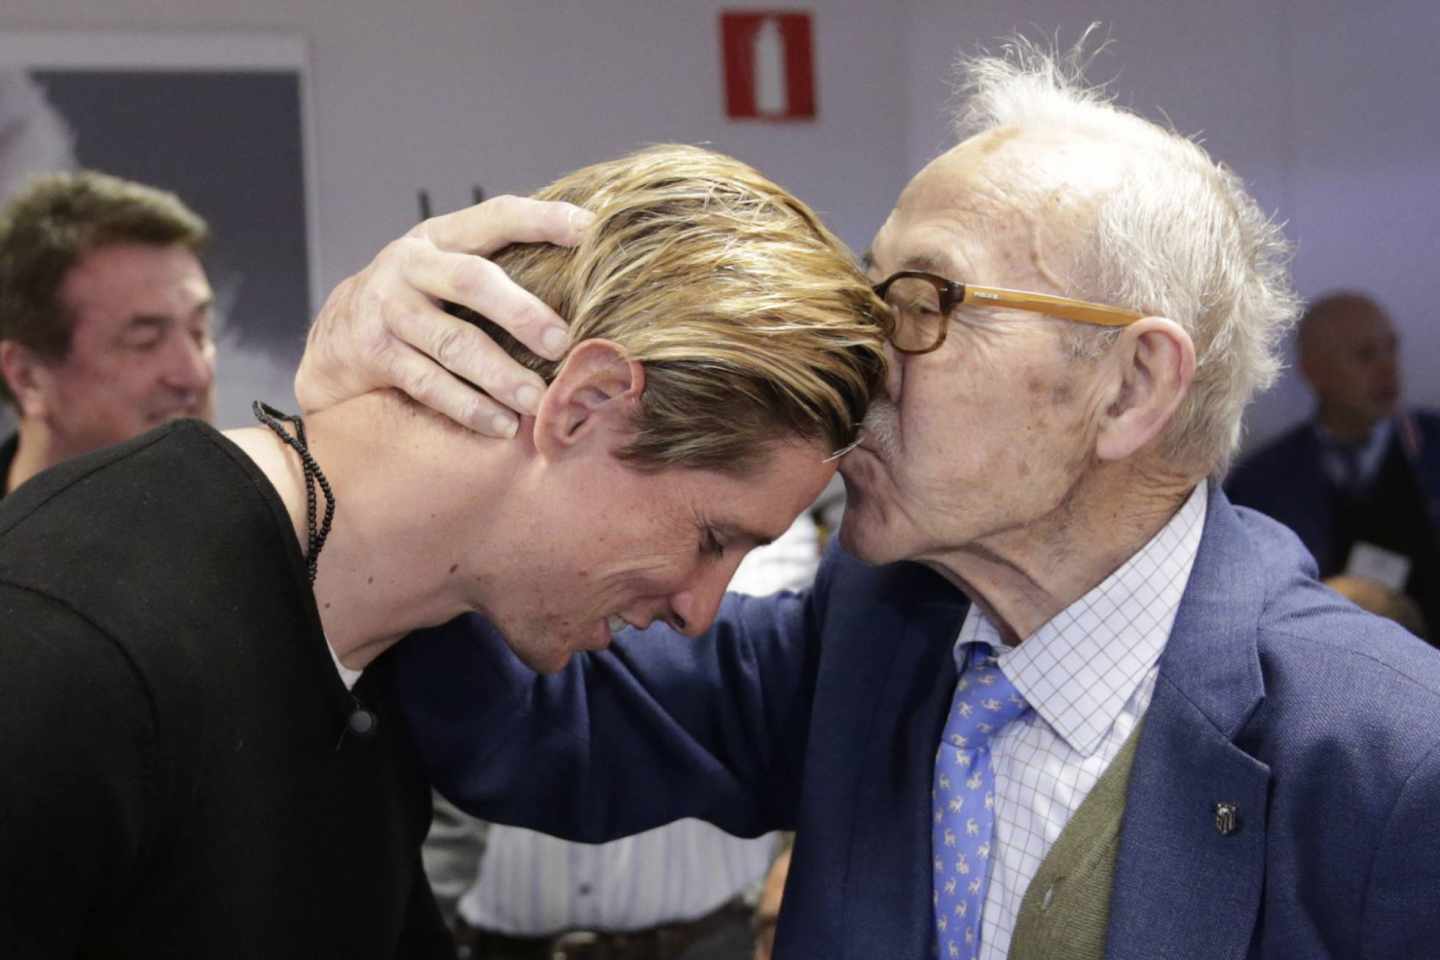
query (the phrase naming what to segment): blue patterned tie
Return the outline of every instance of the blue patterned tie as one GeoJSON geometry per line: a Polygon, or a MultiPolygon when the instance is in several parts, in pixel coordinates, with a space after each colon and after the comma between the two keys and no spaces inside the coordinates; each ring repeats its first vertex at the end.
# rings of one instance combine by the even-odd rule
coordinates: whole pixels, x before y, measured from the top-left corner
{"type": "Polygon", "coordinates": [[[936,758],[932,793],[935,808],[932,835],[934,878],[934,916],[940,960],[972,960],[979,955],[980,921],[985,895],[994,821],[994,780],[989,743],[995,733],[1026,710],[1027,705],[998,666],[987,643],[973,643],[961,673],[936,758]]]}

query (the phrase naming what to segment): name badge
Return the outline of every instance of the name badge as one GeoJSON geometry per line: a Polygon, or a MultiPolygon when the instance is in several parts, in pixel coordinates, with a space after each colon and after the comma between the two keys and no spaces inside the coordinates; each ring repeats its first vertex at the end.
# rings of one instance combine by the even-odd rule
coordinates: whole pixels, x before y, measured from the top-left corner
{"type": "Polygon", "coordinates": [[[1352,548],[1344,571],[1346,575],[1369,578],[1383,584],[1393,590],[1402,592],[1411,568],[1411,560],[1403,555],[1367,542],[1357,542],[1352,548]]]}

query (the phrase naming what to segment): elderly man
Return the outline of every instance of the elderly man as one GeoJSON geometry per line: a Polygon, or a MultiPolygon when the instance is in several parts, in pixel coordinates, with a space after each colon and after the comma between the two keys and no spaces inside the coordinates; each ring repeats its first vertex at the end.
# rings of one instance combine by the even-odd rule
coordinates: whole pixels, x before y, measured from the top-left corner
{"type": "MultiPolygon", "coordinates": [[[[513,653],[536,670],[559,670],[576,651],[604,648],[617,628],[661,617],[697,637],[711,625],[726,585],[749,548],[778,537],[835,473],[833,452],[851,442],[883,367],[882,306],[844,248],[801,203],[738,161],[695,148],[663,147],[582,170],[556,183],[547,194],[591,207],[595,222],[575,251],[550,246],[512,247],[498,262],[572,321],[573,344],[557,364],[510,345],[550,386],[515,443],[475,436],[393,392],[367,393],[289,426],[257,404],[263,426],[224,434],[187,420],[47,471],[0,505],[0,861],[0,956],[29,957],[421,957],[453,954],[419,865],[430,804],[402,721],[388,708],[385,651],[409,632],[479,609],[503,628],[513,653]]],[[[418,234],[443,240],[465,217],[426,223],[418,234]]],[[[418,236],[391,249],[402,256],[427,243],[418,236]]],[[[547,769],[558,788],[571,772],[547,769]]]]}
{"type": "Polygon", "coordinates": [[[212,418],[216,350],[211,335],[212,292],[198,256],[209,235],[205,222],[172,194],[96,172],[40,176],[14,197],[0,216],[0,396],[14,407],[19,419],[18,432],[0,445],[0,496],[62,460],[131,438],[169,420],[186,417],[212,418]]]}
{"type": "Polygon", "coordinates": [[[1440,623],[1440,418],[1430,412],[1402,409],[1397,334],[1388,313],[1369,296],[1342,291],[1322,297],[1308,308],[1298,328],[1299,371],[1316,396],[1315,417],[1261,448],[1240,464],[1226,483],[1232,500],[1261,511],[1291,527],[1315,556],[1322,578],[1348,573],[1375,578],[1415,599],[1428,623],[1440,623]]]}
{"type": "MultiPolygon", "coordinates": [[[[1422,956],[1439,943],[1440,660],[1406,633],[1341,601],[1313,581],[1314,564],[1290,532],[1260,515],[1234,509],[1214,483],[1234,449],[1245,403],[1275,372],[1272,347],[1294,315],[1282,239],[1234,177],[1190,142],[1108,104],[1052,58],[1021,44],[1006,58],[972,62],[960,144],[915,176],[874,241],[871,274],[898,313],[888,394],[842,467],[850,497],[841,537],[808,595],[726,600],[714,630],[693,642],[658,623],[550,678],[528,673],[481,620],[459,620],[405,651],[397,671],[429,772],[452,799],[487,817],[594,840],[694,814],[740,834],[787,826],[799,831],[775,945],[780,958],[1422,956]]],[[[419,295],[371,273],[350,292],[396,309],[323,319],[307,376],[325,385],[349,323],[351,355],[375,355],[382,321],[419,295]]]]}

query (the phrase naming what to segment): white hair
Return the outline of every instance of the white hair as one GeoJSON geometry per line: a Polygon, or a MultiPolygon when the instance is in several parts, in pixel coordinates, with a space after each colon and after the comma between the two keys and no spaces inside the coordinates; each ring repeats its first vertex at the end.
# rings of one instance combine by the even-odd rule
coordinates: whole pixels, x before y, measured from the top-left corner
{"type": "Polygon", "coordinates": [[[1079,130],[1116,144],[1117,162],[1124,165],[1123,185],[1096,198],[1092,242],[1075,257],[1077,295],[1170,318],[1189,332],[1198,354],[1194,383],[1162,440],[1161,453],[1171,462],[1219,476],[1224,473],[1240,441],[1244,408],[1257,392],[1271,386],[1280,368],[1279,346],[1300,310],[1289,276],[1290,247],[1280,226],[1264,214],[1238,177],[1195,142],[1116,106],[1102,88],[1086,84],[1083,73],[1093,55],[1086,50],[1093,26],[1072,49],[1062,53],[1021,38],[1006,43],[998,57],[982,53],[958,62],[955,128],[961,139],[1001,127],[1079,130]]]}

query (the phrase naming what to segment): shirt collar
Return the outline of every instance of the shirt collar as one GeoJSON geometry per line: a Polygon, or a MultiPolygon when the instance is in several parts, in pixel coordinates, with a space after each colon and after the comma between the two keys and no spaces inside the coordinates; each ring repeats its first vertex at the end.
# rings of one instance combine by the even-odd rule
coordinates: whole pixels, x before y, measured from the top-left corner
{"type": "Polygon", "coordinates": [[[334,648],[326,638],[326,647],[331,657],[338,675],[347,690],[351,690],[363,674],[363,670],[355,670],[347,667],[342,664],[334,648]]]}
{"type": "Polygon", "coordinates": [[[1029,704],[1074,751],[1090,756],[1163,652],[1197,553],[1207,509],[1207,483],[1202,481],[1166,525],[1142,548],[1092,590],[1060,612],[1017,647],[1004,648],[997,627],[972,603],[955,646],[956,663],[963,669],[965,648],[971,642],[986,642],[997,649],[1002,670],[1029,704]]]}

